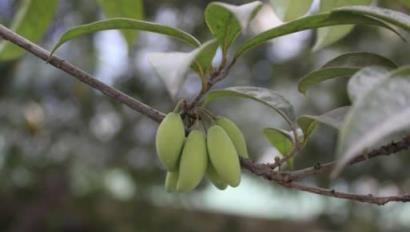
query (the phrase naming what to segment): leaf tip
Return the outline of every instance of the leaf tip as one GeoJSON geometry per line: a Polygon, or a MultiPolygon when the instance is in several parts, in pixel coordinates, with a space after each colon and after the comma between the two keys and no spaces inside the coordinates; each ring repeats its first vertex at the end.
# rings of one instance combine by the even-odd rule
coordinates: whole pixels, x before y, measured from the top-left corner
{"type": "Polygon", "coordinates": [[[306,97],[306,88],[301,84],[303,83],[299,83],[298,85],[298,89],[299,93],[300,93],[304,96],[306,97]]]}

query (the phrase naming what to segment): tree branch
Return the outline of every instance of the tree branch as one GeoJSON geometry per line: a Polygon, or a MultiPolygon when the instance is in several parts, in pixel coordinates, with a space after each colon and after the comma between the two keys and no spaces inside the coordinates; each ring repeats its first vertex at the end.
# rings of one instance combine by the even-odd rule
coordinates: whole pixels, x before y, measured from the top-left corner
{"type": "MultiPolygon", "coordinates": [[[[272,168],[272,164],[258,164],[246,159],[241,159],[242,168],[243,167],[254,174],[270,181],[273,181],[280,185],[290,189],[294,189],[298,190],[331,197],[375,204],[379,205],[383,205],[389,202],[410,202],[410,194],[407,194],[395,196],[388,196],[382,197],[369,194],[365,195],[348,193],[344,192],[339,192],[333,189],[328,189],[311,186],[307,186],[293,181],[305,177],[315,175],[325,172],[331,171],[335,166],[336,162],[331,162],[300,170],[295,171],[283,172],[276,171],[272,168]]],[[[390,143],[390,144],[383,146],[368,153],[366,155],[360,156],[351,161],[348,165],[352,165],[373,158],[385,155],[389,155],[410,148],[410,134],[399,141],[390,143]]]]}
{"type": "Polygon", "coordinates": [[[410,194],[397,195],[393,196],[385,196],[383,197],[379,196],[375,196],[371,194],[364,195],[360,194],[355,194],[337,191],[333,189],[328,189],[303,185],[299,183],[291,182],[277,182],[281,185],[288,188],[312,193],[325,196],[356,201],[362,202],[379,205],[384,205],[389,202],[410,202],[410,194]]]}
{"type": "MultiPolygon", "coordinates": [[[[348,165],[351,165],[365,161],[369,159],[381,156],[387,156],[400,151],[405,150],[410,148],[410,134],[397,142],[392,142],[379,148],[372,151],[364,155],[359,156],[349,162],[348,165]]],[[[297,180],[308,176],[317,175],[326,172],[332,171],[336,164],[336,161],[326,163],[322,164],[318,163],[315,166],[299,170],[287,172],[282,172],[283,175],[287,175],[289,180],[297,180]]]]}
{"type": "Polygon", "coordinates": [[[157,122],[160,122],[164,117],[164,113],[161,112],[135,99],[120,91],[105,84],[86,72],[76,67],[70,63],[54,55],[50,56],[50,52],[44,49],[21,36],[1,24],[0,25],[0,37],[13,43],[43,60],[48,62],[55,67],[69,74],[92,88],[97,89],[104,94],[115,99],[124,104],[128,106],[132,109],[148,117],[157,122]]]}
{"type": "MultiPolygon", "coordinates": [[[[99,81],[91,75],[68,62],[54,55],[51,56],[48,51],[33,43],[0,24],[0,37],[13,43],[43,60],[48,62],[55,67],[67,73],[91,87],[100,91],[104,94],[124,104],[159,123],[164,117],[163,113],[133,98],[122,92],[99,81]]],[[[313,193],[326,196],[382,205],[393,201],[406,202],[410,202],[410,195],[406,195],[382,197],[378,197],[371,195],[363,195],[340,192],[330,189],[306,186],[292,181],[308,176],[315,175],[332,170],[335,166],[335,162],[331,162],[323,164],[319,164],[309,168],[288,172],[276,172],[271,164],[258,164],[246,159],[241,159],[241,166],[251,172],[268,180],[273,181],[287,188],[313,193]]],[[[387,155],[410,148],[410,136],[407,136],[397,143],[393,142],[378,149],[374,150],[366,155],[360,156],[350,162],[349,166],[378,156],[387,155]]],[[[200,97],[193,103],[196,104],[200,97]]],[[[225,72],[222,76],[223,78],[227,72],[225,72]]],[[[229,65],[228,70],[233,65],[229,65]]]]}

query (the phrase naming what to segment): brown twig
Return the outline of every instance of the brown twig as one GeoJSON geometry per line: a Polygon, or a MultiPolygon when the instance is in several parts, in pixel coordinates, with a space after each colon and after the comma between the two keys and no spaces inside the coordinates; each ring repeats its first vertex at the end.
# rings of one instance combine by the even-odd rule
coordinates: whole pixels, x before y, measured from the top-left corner
{"type": "Polygon", "coordinates": [[[228,74],[235,62],[235,60],[231,61],[226,67],[226,61],[224,58],[224,61],[219,68],[210,73],[209,77],[207,79],[206,86],[204,86],[200,93],[196,96],[189,106],[189,109],[193,109],[194,107],[198,105],[198,104],[206,93],[218,82],[224,79],[228,74]]]}
{"type": "Polygon", "coordinates": [[[50,56],[50,52],[44,49],[21,36],[4,26],[0,24],[0,37],[13,43],[43,60],[48,62],[55,67],[69,74],[84,83],[95,89],[97,89],[107,96],[111,97],[128,106],[132,109],[143,114],[148,117],[155,121],[159,122],[163,119],[164,115],[163,113],[131,97],[126,94],[99,81],[91,75],[84,71],[76,67],[70,63],[54,55],[50,56]]]}
{"type": "Polygon", "coordinates": [[[277,182],[281,185],[288,188],[316,194],[326,196],[342,199],[344,199],[361,202],[379,205],[384,205],[389,202],[410,202],[410,194],[397,195],[391,196],[375,196],[371,194],[355,194],[337,191],[333,189],[327,189],[323,188],[304,185],[299,183],[291,182],[277,182]]]}
{"type": "MultiPolygon", "coordinates": [[[[369,159],[381,156],[386,156],[400,151],[405,150],[410,148],[410,135],[403,138],[399,141],[390,143],[372,151],[364,155],[359,156],[349,162],[348,165],[351,165],[365,161],[369,159]]],[[[332,171],[336,164],[336,161],[326,163],[322,164],[318,163],[311,167],[299,170],[287,172],[282,173],[287,175],[289,179],[294,180],[300,179],[308,176],[317,175],[326,172],[332,171]]]]}
{"type": "MultiPolygon", "coordinates": [[[[284,187],[331,197],[375,204],[379,205],[383,205],[389,202],[410,202],[410,194],[406,194],[402,195],[381,197],[370,194],[365,195],[340,192],[333,189],[328,189],[311,186],[307,186],[293,181],[305,177],[319,174],[320,173],[331,171],[337,162],[331,162],[321,165],[316,165],[313,167],[295,171],[283,172],[276,171],[272,169],[272,164],[257,164],[249,160],[241,159],[242,166],[254,174],[262,177],[270,181],[273,181],[284,187]]],[[[383,146],[353,160],[348,164],[351,165],[373,158],[385,155],[389,155],[410,148],[410,134],[397,142],[393,142],[387,145],[383,146]]]]}

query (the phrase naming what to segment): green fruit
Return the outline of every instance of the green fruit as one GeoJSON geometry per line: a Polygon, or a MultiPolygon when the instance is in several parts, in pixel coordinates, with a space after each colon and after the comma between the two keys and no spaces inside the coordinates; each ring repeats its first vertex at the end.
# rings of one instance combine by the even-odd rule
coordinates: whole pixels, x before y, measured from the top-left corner
{"type": "Polygon", "coordinates": [[[177,190],[178,172],[179,171],[174,171],[176,172],[167,172],[166,178],[165,181],[165,190],[168,192],[176,192],[177,190]]]}
{"type": "Polygon", "coordinates": [[[192,130],[189,134],[186,140],[181,157],[179,167],[179,176],[177,186],[177,191],[181,192],[185,192],[193,190],[201,181],[206,171],[208,159],[207,155],[206,140],[205,136],[203,132],[199,130],[192,130]]]}
{"type": "Polygon", "coordinates": [[[233,187],[239,186],[240,180],[240,164],[236,149],[233,143],[223,128],[217,125],[213,125],[208,131],[207,138],[207,144],[208,152],[210,160],[218,175],[226,183],[233,187]]]}
{"type": "Polygon", "coordinates": [[[246,141],[244,136],[240,129],[239,128],[234,122],[229,119],[225,117],[218,117],[217,121],[216,119],[216,124],[222,127],[226,132],[232,141],[239,155],[244,158],[249,158],[246,141]]]}
{"type": "Polygon", "coordinates": [[[209,179],[213,184],[216,187],[221,190],[222,190],[226,189],[227,185],[227,184],[223,182],[223,180],[219,177],[211,163],[209,165],[208,163],[207,174],[207,175],[209,179]]]}
{"type": "Polygon", "coordinates": [[[179,158],[184,143],[185,137],[185,131],[183,122],[179,114],[171,112],[172,113],[167,114],[159,126],[157,131],[156,138],[156,150],[159,158],[161,162],[165,167],[169,171],[173,171],[177,170],[179,158]]]}

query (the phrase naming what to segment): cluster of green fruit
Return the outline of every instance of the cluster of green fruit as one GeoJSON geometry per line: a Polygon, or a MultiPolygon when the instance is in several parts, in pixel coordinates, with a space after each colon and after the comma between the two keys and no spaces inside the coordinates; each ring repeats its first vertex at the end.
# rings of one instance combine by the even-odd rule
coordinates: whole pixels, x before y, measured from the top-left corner
{"type": "Polygon", "coordinates": [[[167,171],[165,183],[165,189],[170,192],[187,192],[192,190],[197,187],[205,175],[218,189],[224,190],[228,185],[235,187],[239,185],[240,181],[240,160],[238,156],[248,158],[247,146],[243,135],[239,128],[230,120],[224,117],[217,117],[206,132],[204,128],[192,128],[188,133],[187,138],[184,124],[181,116],[177,113],[171,111],[163,120],[159,126],[156,136],[156,148],[159,159],[167,171]]]}

